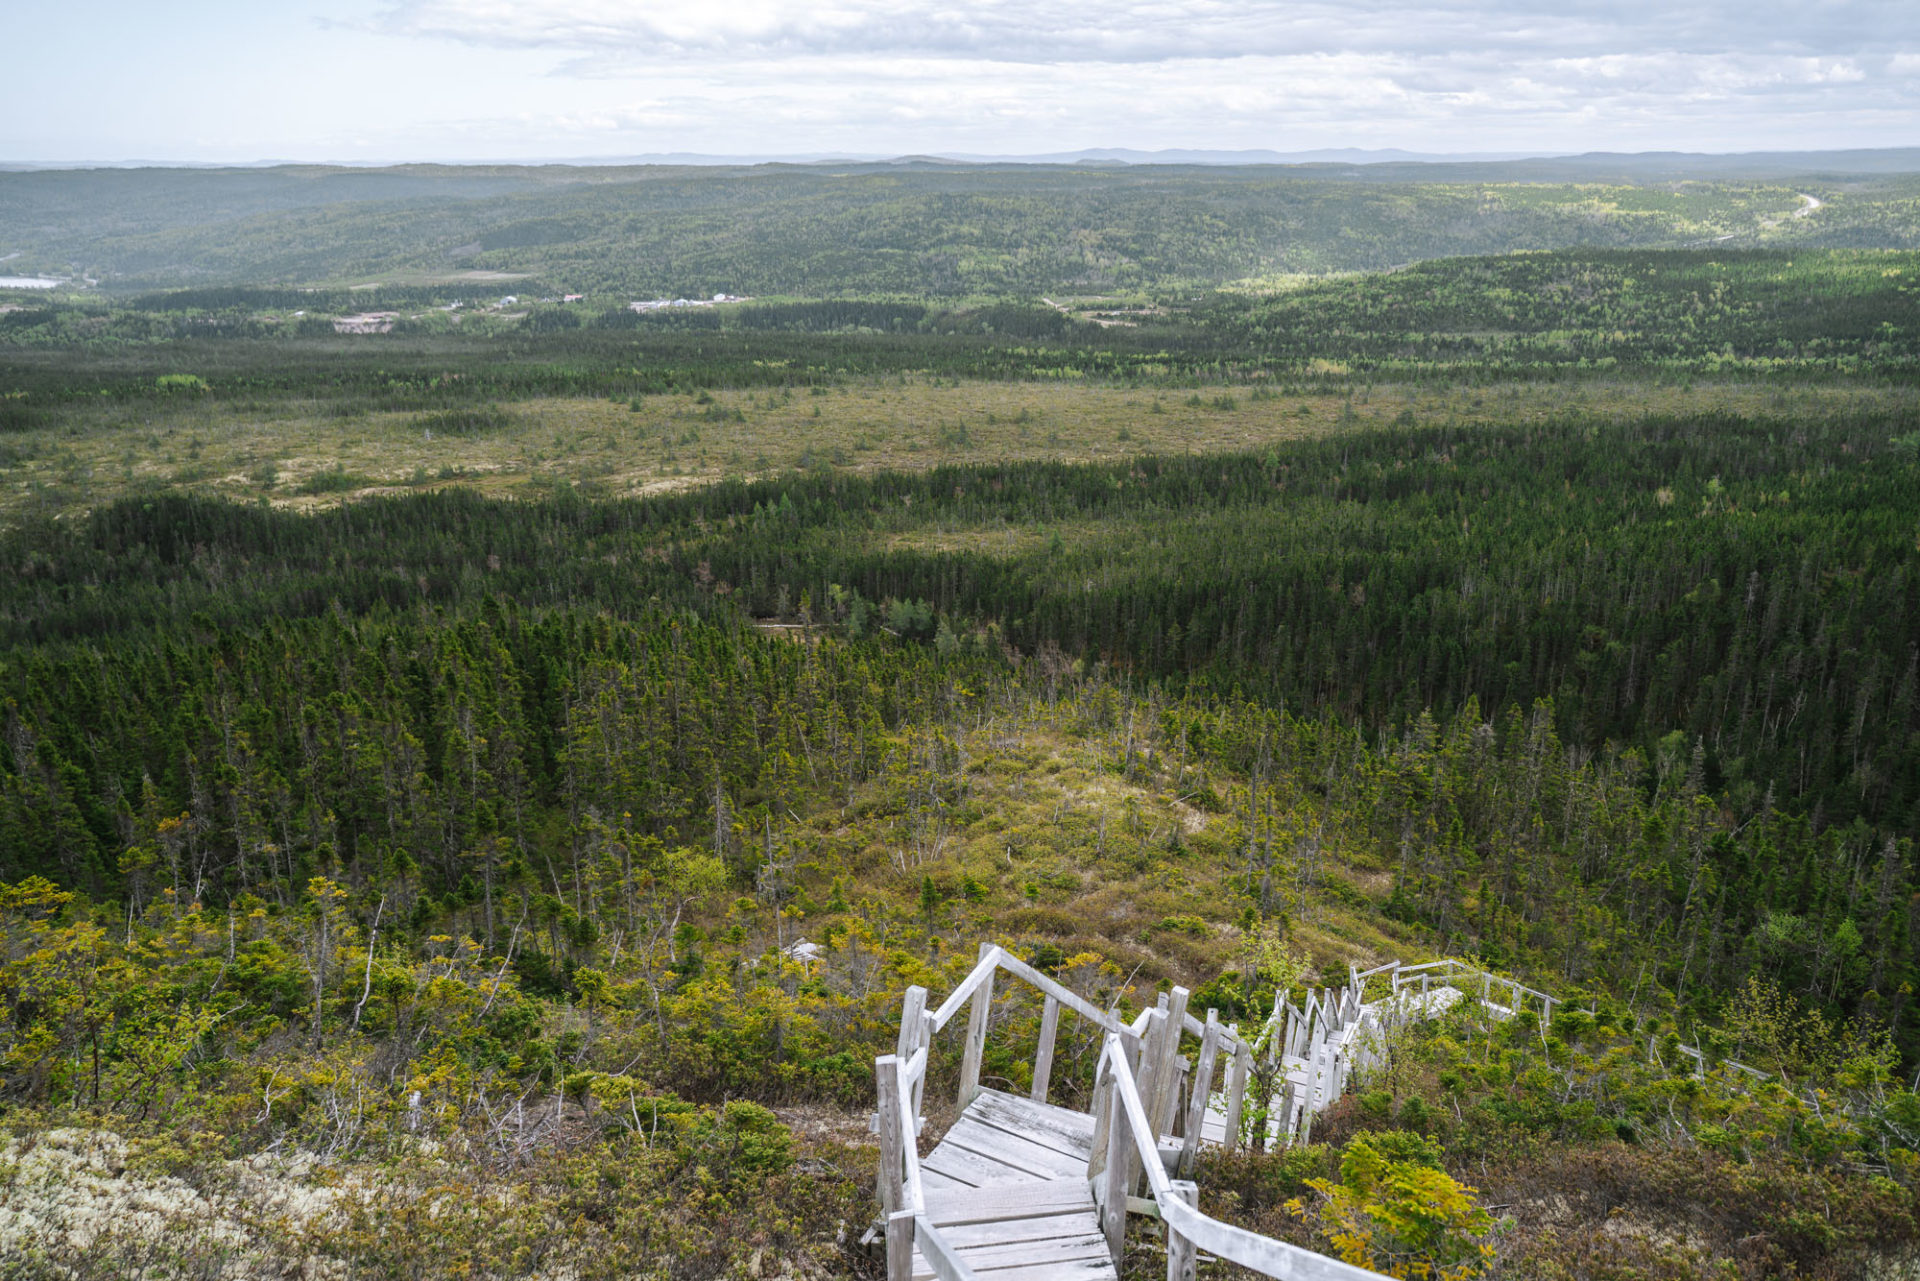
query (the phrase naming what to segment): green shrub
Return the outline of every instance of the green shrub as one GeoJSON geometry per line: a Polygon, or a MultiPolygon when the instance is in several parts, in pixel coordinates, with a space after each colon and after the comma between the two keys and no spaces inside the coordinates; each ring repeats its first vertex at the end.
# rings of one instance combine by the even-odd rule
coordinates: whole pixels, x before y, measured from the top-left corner
{"type": "Polygon", "coordinates": [[[410,425],[432,434],[459,437],[480,435],[502,431],[515,425],[519,420],[514,414],[494,404],[453,408],[420,415],[414,418],[410,425]]]}
{"type": "Polygon", "coordinates": [[[337,465],[333,468],[316,473],[299,483],[294,490],[296,494],[307,496],[324,495],[345,492],[378,485],[380,482],[364,476],[345,471],[342,466],[337,465]]]}

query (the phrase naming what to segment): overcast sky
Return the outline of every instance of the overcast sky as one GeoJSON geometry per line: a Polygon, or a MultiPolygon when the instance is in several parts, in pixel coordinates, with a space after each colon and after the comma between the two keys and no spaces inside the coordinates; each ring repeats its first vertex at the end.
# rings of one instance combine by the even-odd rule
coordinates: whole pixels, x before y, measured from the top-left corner
{"type": "Polygon", "coordinates": [[[1095,147],[1307,150],[1324,147],[1393,147],[1434,152],[1790,149],[1920,144],[1920,0],[1462,0],[1456,3],[1133,0],[820,0],[338,0],[13,0],[0,20],[0,160],[367,160],[583,157],[657,153],[1035,153],[1095,147]]]}

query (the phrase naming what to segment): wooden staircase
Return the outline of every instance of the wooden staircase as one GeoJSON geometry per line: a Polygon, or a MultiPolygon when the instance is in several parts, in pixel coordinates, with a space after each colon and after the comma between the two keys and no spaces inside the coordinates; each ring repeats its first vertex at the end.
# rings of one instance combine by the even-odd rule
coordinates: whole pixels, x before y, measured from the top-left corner
{"type": "Polygon", "coordinates": [[[1339,1098],[1354,1074],[1377,1062],[1393,1029],[1471,999],[1488,1021],[1511,1017],[1531,997],[1549,1021],[1555,999],[1455,961],[1350,971],[1347,986],[1310,993],[1303,1009],[1282,998],[1251,1038],[1208,1011],[1204,1022],[1187,1011],[1188,992],[1178,986],[1128,1024],[992,944],[982,944],[977,966],[937,1009],[929,1011],[924,987],[907,990],[896,1052],[875,1060],[880,1107],[874,1121],[881,1148],[878,1190],[885,1216],[889,1281],[1032,1281],[1053,1277],[1117,1278],[1129,1214],[1157,1217],[1164,1226],[1169,1281],[1190,1281],[1200,1251],[1290,1281],[1364,1281],[1378,1274],[1213,1219],[1198,1210],[1197,1188],[1185,1180],[1203,1143],[1232,1148],[1307,1141],[1314,1115],[1339,1098]],[[1030,1097],[983,1088],[980,1080],[997,976],[1004,973],[1044,996],[1030,1097]],[[930,1151],[921,1156],[922,1103],[931,1042],[965,1008],[968,1012],[955,1123],[930,1151]],[[1095,1024],[1103,1038],[1089,1112],[1047,1103],[1056,1041],[1063,1012],[1095,1024]],[[1178,1052],[1187,1033],[1198,1037],[1198,1053],[1191,1063],[1178,1052]],[[1249,1090],[1261,1076],[1275,1082],[1272,1091],[1249,1090]]]}

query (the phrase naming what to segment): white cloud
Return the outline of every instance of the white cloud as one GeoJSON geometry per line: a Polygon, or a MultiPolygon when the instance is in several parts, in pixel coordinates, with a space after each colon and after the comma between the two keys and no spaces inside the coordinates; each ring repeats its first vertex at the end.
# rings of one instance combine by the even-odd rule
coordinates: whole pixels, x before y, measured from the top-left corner
{"type": "Polygon", "coordinates": [[[1916,36],[1909,0],[1854,0],[1843,5],[1715,0],[1680,7],[1650,0],[1507,0],[1470,6],[1413,0],[1167,0],[972,0],[962,6],[943,0],[712,0],[700,4],[651,0],[393,0],[377,21],[387,31],[486,44],[639,57],[795,57],[863,54],[973,58],[1012,62],[1148,62],[1185,58],[1365,51],[1435,54],[1532,51],[1540,55],[1573,56],[1644,50],[1810,54],[1880,50],[1916,36]]]}
{"type": "Polygon", "coordinates": [[[1913,0],[940,0],[294,0],[254,8],[246,30],[200,6],[158,6],[126,4],[124,22],[88,21],[85,5],[33,7],[10,32],[24,49],[44,50],[0,79],[0,157],[181,154],[181,139],[203,139],[200,156],[502,157],[692,150],[729,153],[1067,150],[1084,146],[1252,148],[1399,146],[1421,150],[1744,149],[1920,144],[1920,20],[1913,0]],[[85,64],[98,93],[66,94],[72,66],[85,64]],[[287,93],[287,67],[327,93],[287,93]],[[184,56],[199,69],[184,82],[174,72],[184,56]]]}

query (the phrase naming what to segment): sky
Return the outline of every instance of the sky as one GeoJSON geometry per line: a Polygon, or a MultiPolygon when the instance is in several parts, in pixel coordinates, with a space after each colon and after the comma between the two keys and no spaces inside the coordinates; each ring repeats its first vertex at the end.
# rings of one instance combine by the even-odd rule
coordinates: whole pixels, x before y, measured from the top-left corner
{"type": "Polygon", "coordinates": [[[679,152],[731,155],[1035,154],[1095,147],[1237,149],[1395,148],[1436,153],[1687,150],[1718,152],[1920,145],[1920,0],[1461,0],[1457,2],[1218,0],[816,0],[268,0],[13,0],[0,20],[0,161],[365,161],[598,158],[679,152]]]}

